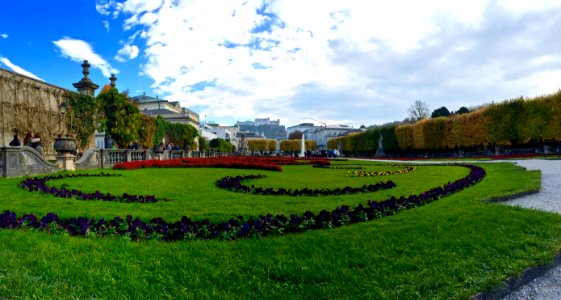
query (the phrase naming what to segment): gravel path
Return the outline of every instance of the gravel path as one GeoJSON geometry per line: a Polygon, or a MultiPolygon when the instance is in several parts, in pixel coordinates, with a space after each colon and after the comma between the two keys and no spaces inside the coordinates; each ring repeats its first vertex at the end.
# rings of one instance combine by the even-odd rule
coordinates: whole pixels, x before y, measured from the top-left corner
{"type": "MultiPolygon", "coordinates": [[[[558,194],[561,189],[561,161],[557,160],[523,160],[516,163],[519,165],[525,167],[530,170],[535,169],[540,169],[542,173],[542,178],[541,189],[539,193],[508,201],[503,203],[509,205],[514,205],[559,213],[561,214],[561,198],[558,194]]],[[[529,299],[561,299],[561,265],[547,272],[544,276],[537,278],[503,298],[506,300],[529,299]]]]}

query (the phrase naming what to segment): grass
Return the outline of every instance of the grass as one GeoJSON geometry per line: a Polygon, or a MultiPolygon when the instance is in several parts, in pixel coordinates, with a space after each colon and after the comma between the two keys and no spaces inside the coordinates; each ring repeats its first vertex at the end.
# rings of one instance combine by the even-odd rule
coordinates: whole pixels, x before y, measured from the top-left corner
{"type": "MultiPolygon", "coordinates": [[[[402,212],[393,216],[334,229],[313,231],[277,237],[229,242],[203,241],[168,243],[156,241],[131,242],[122,238],[76,238],[61,234],[51,235],[40,232],[0,230],[0,297],[47,298],[289,298],[467,298],[531,266],[551,258],[561,245],[561,215],[484,202],[491,197],[508,195],[540,187],[539,172],[524,170],[509,163],[484,164],[488,176],[478,185],[425,206],[402,212]]],[[[361,180],[373,179],[348,177],[345,170],[314,170],[307,166],[294,166],[281,173],[245,170],[199,169],[164,170],[158,169],[123,172],[122,182],[91,180],[68,180],[68,185],[113,191],[123,188],[143,189],[171,197],[171,202],[136,206],[122,203],[88,203],[29,193],[14,187],[18,180],[0,179],[0,204],[19,213],[56,211],[65,217],[83,213],[94,217],[126,212],[147,217],[165,213],[167,218],[175,218],[177,214],[217,219],[226,218],[239,212],[250,214],[271,210],[302,212],[302,208],[331,208],[341,202],[363,202],[367,199],[383,198],[385,193],[396,195],[434,186],[463,176],[464,169],[457,167],[419,167],[411,173],[380,178],[394,180],[399,187],[391,191],[335,197],[260,197],[223,191],[213,188],[214,180],[226,174],[264,173],[269,177],[253,183],[265,186],[280,185],[297,186],[312,176],[331,185],[361,184],[361,180]],[[149,177],[154,184],[149,190],[145,180],[149,177]],[[340,181],[334,182],[332,177],[339,177],[340,181]]],[[[382,167],[367,166],[374,171],[382,167]]]]}

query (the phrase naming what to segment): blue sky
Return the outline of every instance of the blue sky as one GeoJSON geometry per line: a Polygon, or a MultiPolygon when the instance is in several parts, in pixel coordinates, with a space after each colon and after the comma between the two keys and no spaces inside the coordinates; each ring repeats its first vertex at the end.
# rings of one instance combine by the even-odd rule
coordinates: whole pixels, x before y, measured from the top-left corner
{"type": "Polygon", "coordinates": [[[380,124],[406,118],[408,108],[416,99],[426,102],[431,110],[444,106],[453,111],[463,106],[471,107],[520,96],[533,96],[556,92],[561,86],[561,1],[485,1],[481,0],[463,1],[428,0],[424,1],[296,0],[214,0],[61,0],[53,1],[20,0],[3,2],[0,14],[0,67],[20,72],[68,89],[81,78],[81,60],[88,59],[93,66],[89,77],[100,86],[108,82],[109,73],[116,73],[118,90],[129,90],[130,95],[146,94],[177,101],[199,113],[204,120],[212,120],[226,125],[262,117],[278,118],[287,126],[303,122],[360,125],[380,124]]]}

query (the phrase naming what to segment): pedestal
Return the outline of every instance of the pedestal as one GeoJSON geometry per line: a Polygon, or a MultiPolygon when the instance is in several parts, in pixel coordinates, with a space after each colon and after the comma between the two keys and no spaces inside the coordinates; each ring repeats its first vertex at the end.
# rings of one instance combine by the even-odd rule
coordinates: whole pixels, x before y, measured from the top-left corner
{"type": "Polygon", "coordinates": [[[72,154],[68,153],[64,153],[56,155],[57,163],[61,169],[71,171],[73,171],[77,168],[75,168],[75,163],[74,163],[76,156],[72,154]]]}

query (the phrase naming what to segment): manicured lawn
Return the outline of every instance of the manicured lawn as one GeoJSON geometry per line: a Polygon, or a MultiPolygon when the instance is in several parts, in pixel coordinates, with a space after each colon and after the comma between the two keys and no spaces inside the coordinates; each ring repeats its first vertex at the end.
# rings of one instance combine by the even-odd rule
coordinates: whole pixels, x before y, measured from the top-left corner
{"type": "MultiPolygon", "coordinates": [[[[479,184],[430,204],[372,221],[330,229],[258,239],[243,239],[232,241],[132,242],[123,238],[81,238],[23,230],[0,230],[0,297],[49,298],[339,298],[467,298],[530,266],[550,258],[561,246],[561,216],[484,202],[493,197],[539,188],[539,173],[526,171],[510,164],[483,164],[488,176],[479,184]]],[[[22,214],[31,213],[42,215],[52,211],[64,217],[83,215],[99,217],[131,214],[144,218],[161,217],[173,220],[185,215],[198,219],[224,220],[239,214],[252,215],[263,213],[301,213],[306,210],[334,209],[337,205],[365,203],[367,199],[383,200],[388,197],[420,192],[466,176],[468,170],[461,167],[420,166],[414,171],[406,174],[378,177],[351,177],[346,169],[315,169],[310,166],[283,166],[284,172],[224,169],[147,169],[113,172],[122,173],[123,177],[107,179],[92,178],[70,179],[48,182],[53,185],[64,184],[86,190],[144,193],[169,198],[168,202],[141,204],[87,202],[27,192],[15,186],[22,179],[0,179],[0,207],[22,214]],[[266,178],[247,183],[265,187],[354,186],[391,179],[397,184],[396,188],[379,192],[340,196],[312,197],[263,196],[229,192],[215,187],[215,181],[224,175],[265,174],[266,178]]],[[[396,170],[396,167],[366,166],[367,170],[396,170]]],[[[337,164],[357,164],[349,161],[337,164]]]]}

